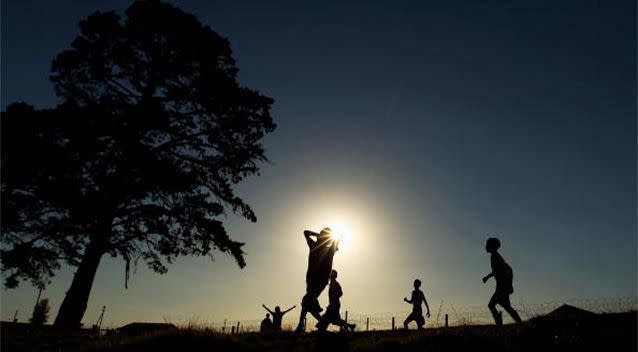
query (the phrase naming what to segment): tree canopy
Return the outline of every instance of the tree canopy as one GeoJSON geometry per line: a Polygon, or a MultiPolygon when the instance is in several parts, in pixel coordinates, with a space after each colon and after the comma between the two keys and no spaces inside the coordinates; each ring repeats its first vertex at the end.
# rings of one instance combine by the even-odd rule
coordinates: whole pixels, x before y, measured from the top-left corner
{"type": "Polygon", "coordinates": [[[169,262],[182,255],[212,255],[213,249],[231,254],[241,268],[245,266],[243,244],[230,238],[219,217],[233,211],[254,223],[256,216],[250,206],[234,193],[233,187],[247,176],[258,174],[260,164],[267,160],[261,143],[264,136],[276,129],[269,111],[274,100],[237,83],[237,70],[228,41],[190,15],[170,5],[157,1],[137,1],[127,9],[124,20],[114,12],[97,12],[80,22],[80,35],[52,63],[51,80],[62,103],[53,109],[37,110],[26,104],[12,104],[2,116],[2,268],[7,275],[6,286],[14,287],[24,279],[39,285],[45,284],[63,262],[79,267],[55,324],[67,325],[80,323],[77,316],[59,321],[65,307],[84,300],[83,314],[95,271],[103,254],[122,257],[127,265],[141,259],[155,272],[165,273],[169,262]]]}

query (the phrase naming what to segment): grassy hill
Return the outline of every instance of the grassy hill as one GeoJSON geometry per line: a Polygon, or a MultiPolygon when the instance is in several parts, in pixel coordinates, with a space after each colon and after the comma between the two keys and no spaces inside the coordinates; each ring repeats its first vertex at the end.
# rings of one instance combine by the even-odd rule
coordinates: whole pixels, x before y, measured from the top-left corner
{"type": "Polygon", "coordinates": [[[198,351],[290,351],[298,352],[313,351],[339,352],[344,351],[542,351],[637,351],[637,312],[610,314],[597,314],[584,320],[568,321],[550,316],[516,325],[496,326],[465,326],[414,331],[388,331],[341,333],[310,333],[298,335],[289,332],[265,335],[254,333],[227,335],[203,329],[178,329],[171,331],[151,333],[140,336],[93,336],[89,334],[64,334],[50,330],[42,331],[24,331],[2,329],[1,347],[3,352],[22,351],[167,351],[177,352],[198,351]]]}

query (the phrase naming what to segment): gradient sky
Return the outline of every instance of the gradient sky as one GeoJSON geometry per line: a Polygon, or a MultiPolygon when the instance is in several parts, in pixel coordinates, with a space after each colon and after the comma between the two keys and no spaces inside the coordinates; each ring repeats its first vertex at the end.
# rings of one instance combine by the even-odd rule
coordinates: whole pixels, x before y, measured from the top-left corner
{"type": "MultiPolygon", "coordinates": [[[[156,275],[141,264],[124,290],[124,262],[105,257],[97,273],[84,323],[93,325],[103,304],[107,306],[105,324],[115,326],[131,321],[257,319],[263,317],[262,303],[286,307],[298,304],[304,292],[307,250],[301,231],[316,230],[333,221],[346,222],[353,232],[351,244],[337,253],[334,264],[345,292],[341,308],[360,313],[392,312],[410,309],[401,299],[410,293],[412,279],[420,278],[434,312],[442,299],[458,307],[486,305],[495,284],[481,284],[481,277],[489,272],[489,257],[483,245],[490,232],[501,238],[503,255],[515,271],[514,305],[596,298],[637,297],[636,159],[636,1],[389,1],[382,3],[267,1],[198,1],[173,2],[230,40],[240,71],[239,82],[274,98],[273,115],[279,128],[264,140],[271,163],[263,165],[261,177],[253,177],[239,187],[240,193],[258,214],[257,224],[231,216],[226,220],[232,238],[246,242],[247,267],[240,271],[230,256],[216,252],[214,263],[206,258],[180,258],[165,275],[156,275]]],[[[58,103],[47,77],[51,58],[69,46],[78,31],[78,21],[95,10],[125,10],[130,1],[2,1],[1,107],[22,100],[43,108],[58,103]]],[[[18,290],[1,289],[2,320],[11,319],[16,308],[22,321],[31,313],[37,290],[24,282],[18,290]]],[[[42,295],[51,299],[54,316],[74,273],[66,267],[42,295]]]]}

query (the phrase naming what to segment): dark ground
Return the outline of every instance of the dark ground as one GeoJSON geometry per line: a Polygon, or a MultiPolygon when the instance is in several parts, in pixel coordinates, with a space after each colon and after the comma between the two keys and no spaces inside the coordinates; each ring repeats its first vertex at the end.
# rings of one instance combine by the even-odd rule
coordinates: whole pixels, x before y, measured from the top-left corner
{"type": "Polygon", "coordinates": [[[343,351],[564,351],[637,351],[637,312],[633,312],[595,315],[589,318],[571,321],[559,320],[549,317],[543,317],[517,325],[495,326],[468,326],[434,329],[427,329],[423,332],[415,331],[388,331],[320,334],[312,333],[297,335],[287,332],[279,334],[263,335],[252,333],[229,336],[201,329],[180,329],[167,332],[157,332],[139,336],[94,336],[88,333],[63,333],[50,329],[36,330],[2,325],[0,341],[3,352],[22,351],[171,351],[179,352],[196,351],[289,351],[293,352],[318,351],[338,352],[343,351]]]}

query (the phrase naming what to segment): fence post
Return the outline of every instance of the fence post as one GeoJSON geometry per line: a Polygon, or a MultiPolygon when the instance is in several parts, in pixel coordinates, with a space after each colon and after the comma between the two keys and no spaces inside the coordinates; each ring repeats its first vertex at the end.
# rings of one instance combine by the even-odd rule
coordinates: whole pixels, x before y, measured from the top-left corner
{"type": "Polygon", "coordinates": [[[448,314],[445,314],[445,326],[447,329],[448,325],[448,314]]]}
{"type": "Polygon", "coordinates": [[[392,317],[392,329],[394,332],[395,328],[395,317],[392,317]]]}
{"type": "Polygon", "coordinates": [[[239,334],[240,327],[240,323],[238,320],[237,324],[236,333],[239,334]]]}
{"type": "Polygon", "coordinates": [[[369,331],[369,317],[367,317],[366,320],[366,331],[369,331]]]}
{"type": "Polygon", "coordinates": [[[231,329],[231,334],[233,334],[234,336],[235,332],[235,326],[232,326],[231,329]]]}
{"type": "Polygon", "coordinates": [[[348,320],[348,311],[346,311],[345,314],[345,321],[347,324],[348,320]]]}
{"type": "Polygon", "coordinates": [[[224,319],[223,327],[222,328],[222,332],[224,333],[226,328],[227,320],[228,319],[224,319]]]}

